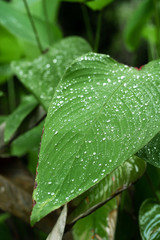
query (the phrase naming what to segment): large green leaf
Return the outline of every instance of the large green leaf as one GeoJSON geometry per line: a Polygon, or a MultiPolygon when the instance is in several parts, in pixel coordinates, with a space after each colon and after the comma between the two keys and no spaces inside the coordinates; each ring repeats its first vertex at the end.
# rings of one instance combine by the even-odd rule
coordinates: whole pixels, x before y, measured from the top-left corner
{"type": "Polygon", "coordinates": [[[140,230],[141,236],[143,240],[159,240],[160,238],[160,205],[153,200],[151,199],[146,199],[141,206],[139,214],[139,220],[140,230]]]}
{"type": "Polygon", "coordinates": [[[116,169],[111,173],[101,180],[101,181],[79,197],[72,201],[72,205],[78,205],[73,212],[69,215],[68,220],[69,223],[75,221],[79,218],[88,214],[101,205],[108,201],[116,195],[121,192],[125,190],[129,187],[138,179],[143,175],[146,168],[146,165],[144,161],[137,157],[133,156],[119,167],[116,169]],[[80,202],[79,204],[77,203],[80,202]]]}
{"type": "Polygon", "coordinates": [[[116,224],[118,207],[118,203],[117,198],[114,198],[106,204],[88,216],[78,221],[73,228],[73,232],[74,240],[82,240],[101,239],[105,240],[114,239],[114,236],[116,224]]]}
{"type": "Polygon", "coordinates": [[[28,131],[19,137],[15,140],[13,142],[11,145],[11,152],[13,156],[21,156],[32,150],[38,150],[40,145],[40,143],[44,121],[42,121],[39,125],[28,131]]]}
{"type": "Polygon", "coordinates": [[[106,175],[119,166],[151,140],[160,130],[160,71],[159,73],[160,60],[154,61],[146,65],[146,67],[140,71],[119,63],[105,55],[93,53],[89,53],[79,58],[69,67],[64,75],[61,83],[51,103],[45,125],[45,130],[43,135],[39,160],[38,174],[36,179],[38,186],[34,192],[33,197],[36,202],[32,214],[32,223],[34,223],[50,212],[79,195],[101,180],[106,175]]]}
{"type": "Polygon", "coordinates": [[[17,74],[19,78],[26,87],[32,91],[47,111],[52,98],[56,88],[67,67],[71,64],[74,59],[83,54],[91,51],[91,49],[87,42],[81,38],[77,37],[71,37],[64,39],[54,45],[52,49],[45,55],[41,56],[33,61],[29,62],[23,61],[25,62],[13,63],[13,71],[17,74]]]}
{"type": "Polygon", "coordinates": [[[6,142],[13,136],[15,132],[18,128],[27,115],[32,112],[32,110],[36,107],[38,103],[36,99],[35,99],[33,95],[29,95],[24,97],[21,103],[13,113],[9,115],[9,116],[6,121],[6,124],[4,137],[6,142]]]}
{"type": "Polygon", "coordinates": [[[130,50],[134,50],[138,47],[142,32],[148,19],[150,18],[154,8],[154,5],[152,0],[145,0],[141,2],[140,3],[140,4],[131,17],[131,18],[129,21],[125,30],[124,35],[127,46],[130,50]]]}
{"type": "MultiPolygon", "coordinates": [[[[28,41],[37,45],[36,39],[29,19],[27,13],[23,13],[23,12],[11,6],[10,4],[3,1],[0,1],[0,23],[14,35],[24,40],[28,41]]],[[[44,49],[48,46],[50,45],[48,34],[46,26],[46,22],[39,18],[35,16],[32,16],[34,22],[36,26],[38,33],[40,39],[44,49]]],[[[57,40],[61,38],[61,34],[59,30],[55,25],[48,23],[48,28],[50,32],[51,34],[52,32],[52,42],[57,40]]]]}

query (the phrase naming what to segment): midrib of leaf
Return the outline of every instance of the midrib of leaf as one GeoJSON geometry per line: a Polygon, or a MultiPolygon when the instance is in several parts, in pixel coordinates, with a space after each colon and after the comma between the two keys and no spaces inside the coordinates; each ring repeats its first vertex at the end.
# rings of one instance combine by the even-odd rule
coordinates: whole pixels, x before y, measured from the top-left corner
{"type": "MultiPolygon", "coordinates": [[[[112,99],[112,98],[115,94],[115,93],[119,91],[119,90],[123,85],[127,78],[125,77],[119,84],[106,100],[106,101],[100,109],[100,111],[99,112],[90,125],[88,129],[88,132],[92,129],[94,124],[99,118],[104,109],[104,108],[108,103],[108,108],[110,107],[109,104],[109,103],[112,99]]],[[[82,145],[85,144],[84,140],[86,137],[88,133],[86,132],[87,133],[80,133],[83,134],[82,141],[82,142],[79,147],[77,151],[72,154],[78,154],[81,149],[82,145]]],[[[76,159],[74,156],[72,163],[69,167],[68,170],[69,168],[68,172],[65,177],[64,180],[61,185],[62,186],[66,179],[66,178],[68,175],[73,164],[76,159]]],[[[141,101],[140,100],[131,89],[129,89],[130,93],[131,91],[137,99],[137,100],[141,101]]],[[[132,68],[131,69],[129,73],[131,73],[131,71],[135,71],[135,75],[137,75],[138,71],[132,68]]],[[[59,83],[57,87],[57,91],[58,90],[59,85],[62,83],[63,79],[63,77],[62,77],[60,82],[59,83]]],[[[51,197],[49,201],[54,199],[55,197],[56,199],[56,194],[52,197],[51,197]]],[[[68,142],[75,137],[78,133],[75,134],[75,135],[70,138],[68,142]]],[[[128,82],[127,80],[127,84],[131,82],[132,82],[132,77],[128,82]]],[[[61,139],[59,139],[59,141],[67,134],[68,134],[68,132],[65,134],[63,135],[61,139]]],[[[51,138],[50,143],[53,140],[54,136],[54,134],[51,138]]],[[[56,90],[55,92],[56,94],[53,96],[55,97],[57,96],[57,92],[56,90]]],[[[57,153],[62,149],[63,149],[64,146],[62,146],[57,153]]],[[[94,79],[94,82],[97,82],[97,79],[94,79]]],[[[102,123],[98,121],[99,125],[100,124],[102,123]]],[[[66,76],[65,75],[66,72],[65,72],[63,76],[66,76]]],[[[47,147],[46,145],[46,148],[43,150],[45,151],[47,147]]],[[[132,154],[134,154],[138,151],[136,151],[132,154]]],[[[60,192],[60,190],[56,192],[56,193],[60,192]]],[[[80,71],[78,68],[77,72],[80,71]]],[[[51,155],[48,155],[48,159],[50,156],[51,155]]],[[[121,127],[121,124],[118,125],[121,127]]],[[[129,111],[131,110],[127,107],[129,110],[129,111]]],[[[74,59],[73,64],[75,61],[74,59]]],[[[73,83],[72,87],[74,85],[73,83]]],[[[75,119],[74,119],[75,121],[77,120],[75,119]]],[[[82,123],[78,124],[81,125],[81,124],[82,123]]],[[[99,74],[102,75],[104,74],[99,74]]],[[[77,112],[77,107],[76,110],[77,112]]],[[[62,127],[61,130],[63,129],[62,127]]],[[[137,138],[136,136],[135,139],[137,138]]],[[[66,161],[68,160],[67,158],[66,161]]],[[[103,69],[102,67],[101,69],[103,69]]],[[[88,119],[87,121],[89,121],[88,119]]],[[[78,126],[77,124],[76,126],[78,126]]],[[[140,76],[140,73],[139,74],[140,76]]],[[[132,116],[132,113],[131,114],[132,116]]],[[[78,120],[78,117],[77,118],[78,120]]],[[[106,145],[105,146],[106,148],[106,145]]],[[[48,200],[47,201],[48,203],[48,200]]]]}
{"type": "MultiPolygon", "coordinates": [[[[123,81],[121,81],[117,87],[106,100],[106,101],[100,109],[99,113],[97,115],[90,126],[88,131],[92,129],[93,125],[95,122],[100,116],[103,111],[105,106],[112,100],[112,98],[117,91],[121,88],[126,80],[126,78],[124,78],[123,81]]],[[[62,185],[63,185],[73,164],[76,159],[76,157],[74,157],[71,164],[68,166],[68,170],[66,175],[65,173],[65,177],[63,181],[59,187],[57,191],[53,197],[49,198],[41,205],[42,207],[43,208],[47,203],[56,198],[57,193],[59,193],[62,185]]],[[[80,145],[77,151],[72,154],[72,155],[77,154],[79,153],[83,144],[85,144],[84,139],[86,138],[87,134],[88,133],[83,133],[82,141],[83,141],[80,145]]],[[[80,133],[77,133],[73,136],[72,136],[68,142],[75,137],[75,136],[80,133]]],[[[61,84],[63,77],[62,78],[57,87],[57,89],[58,91],[58,86],[61,84]]],[[[67,134],[68,134],[68,132],[65,134],[63,135],[61,139],[59,139],[59,141],[67,134]]],[[[64,146],[61,146],[61,147],[57,153],[62,149],[63,149],[64,146]]],[[[57,91],[55,91],[56,94],[53,96],[55,97],[57,96],[57,91]]],[[[54,135],[52,135],[50,142],[54,137],[54,135]]],[[[52,153],[49,154],[47,159],[49,159],[49,158],[52,153]]],[[[133,80],[131,78],[128,83],[133,80]]],[[[72,157],[70,155],[70,158],[66,159],[66,161],[72,157]]],[[[98,80],[97,79],[95,80],[94,78],[94,82],[98,80]]],[[[137,73],[136,69],[135,72],[136,73],[137,73]]],[[[65,73],[66,73],[65,71],[64,75],[65,77],[65,73]]],[[[45,151],[46,147],[45,149],[42,151],[45,151]]],[[[132,70],[134,70],[133,67],[132,70]]],[[[101,122],[98,123],[101,124],[101,122]]],[[[120,123],[119,125],[121,126],[120,123]]],[[[107,174],[104,176],[105,177],[107,174]]],[[[101,179],[98,181],[99,182],[101,179]]],[[[97,182],[94,184],[95,185],[97,182]]],[[[77,71],[79,71],[78,69],[77,71]]],[[[74,120],[76,120],[75,118],[74,120]]],[[[81,125],[80,123],[79,125],[81,125]]],[[[76,110],[77,112],[77,109],[76,110]]],[[[105,146],[106,148],[106,145],[105,146]]]]}

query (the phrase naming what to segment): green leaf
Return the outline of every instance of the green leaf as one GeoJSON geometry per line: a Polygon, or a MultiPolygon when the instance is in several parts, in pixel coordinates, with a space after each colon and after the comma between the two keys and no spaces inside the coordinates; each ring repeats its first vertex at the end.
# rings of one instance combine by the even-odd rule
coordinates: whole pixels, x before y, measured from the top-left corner
{"type": "Polygon", "coordinates": [[[21,103],[14,112],[10,114],[6,121],[6,123],[4,138],[6,143],[14,134],[22,122],[28,114],[32,112],[32,110],[36,107],[38,103],[36,99],[35,99],[33,95],[29,95],[24,97],[21,103]]]}
{"type": "Polygon", "coordinates": [[[99,206],[103,204],[108,201],[119,193],[125,190],[129,187],[138,179],[144,174],[146,167],[146,166],[145,162],[141,159],[137,157],[133,156],[119,167],[100,181],[99,183],[94,186],[86,192],[74,200],[72,201],[72,205],[77,205],[78,202],[80,202],[73,212],[68,216],[68,218],[67,222],[72,222],[83,216],[87,215],[99,206]]]}
{"type": "MultiPolygon", "coordinates": [[[[42,22],[43,21],[46,26],[46,31],[48,38],[49,43],[51,44],[53,39],[52,38],[52,34],[53,34],[49,25],[50,22],[50,24],[54,23],[55,26],[57,14],[58,13],[58,9],[60,2],[59,0],[37,0],[27,0],[28,5],[32,16],[39,18],[42,22]]],[[[11,3],[14,8],[24,13],[24,14],[26,13],[26,9],[23,1],[19,0],[15,0],[11,2],[11,3]]]]}
{"type": "Polygon", "coordinates": [[[28,131],[22,135],[12,142],[11,147],[11,152],[13,156],[21,156],[32,150],[37,150],[39,148],[40,144],[40,143],[44,121],[42,121],[39,125],[28,131]]]}
{"type": "Polygon", "coordinates": [[[56,88],[67,67],[71,64],[74,59],[83,54],[91,51],[91,49],[87,42],[81,38],[77,37],[70,37],[65,39],[64,39],[59,42],[53,46],[51,50],[45,55],[41,56],[33,61],[27,62],[21,62],[12,64],[13,70],[21,81],[38,99],[47,111],[52,98],[56,88]]]}
{"type": "Polygon", "coordinates": [[[160,71],[159,73],[160,60],[154,61],[148,64],[140,71],[119,63],[105,55],[93,53],[89,53],[75,60],[73,64],[69,67],[64,75],[61,83],[50,105],[47,118],[45,124],[45,130],[43,135],[39,160],[38,174],[36,179],[38,186],[34,192],[33,199],[37,202],[33,209],[32,216],[32,224],[39,220],[50,212],[76,197],[94,185],[120,165],[150,141],[160,130],[160,71]]]}
{"type": "Polygon", "coordinates": [[[4,92],[0,91],[0,97],[3,96],[3,93],[4,92]]]}
{"type": "MultiPolygon", "coordinates": [[[[22,53],[22,50],[18,41],[15,37],[2,26],[0,24],[0,63],[4,64],[5,63],[9,63],[10,61],[19,59],[22,53]]],[[[0,3],[1,5],[1,0],[0,3]]]]}
{"type": "Polygon", "coordinates": [[[62,1],[73,2],[80,2],[84,3],[93,10],[101,10],[115,0],[64,0],[62,1]]]}
{"type": "Polygon", "coordinates": [[[86,2],[87,6],[91,8],[93,10],[101,10],[115,0],[94,0],[86,2]]]}
{"type": "Polygon", "coordinates": [[[151,199],[146,199],[141,206],[139,214],[139,220],[140,230],[141,236],[143,240],[159,240],[160,238],[160,205],[155,202],[155,201],[151,199]]]}
{"type": "MultiPolygon", "coordinates": [[[[37,44],[33,30],[29,19],[27,13],[23,13],[23,12],[13,7],[8,3],[3,1],[0,1],[0,24],[4,26],[7,29],[14,35],[17,37],[32,43],[37,44]]],[[[50,45],[49,39],[48,38],[48,34],[46,26],[46,22],[42,20],[35,16],[32,16],[34,22],[40,39],[44,49],[48,46],[50,45]]],[[[59,29],[55,25],[48,23],[48,28],[49,30],[52,34],[52,42],[60,39],[61,38],[61,34],[59,29]]]]}
{"type": "Polygon", "coordinates": [[[97,239],[101,239],[105,240],[114,239],[115,227],[116,227],[117,211],[118,205],[116,197],[106,204],[88,216],[78,221],[73,228],[73,232],[74,240],[97,239]]]}
{"type": "Polygon", "coordinates": [[[142,158],[148,162],[149,163],[155,166],[155,167],[159,167],[160,169],[160,131],[148,144],[141,149],[140,150],[136,155],[142,158]]]}
{"type": "Polygon", "coordinates": [[[86,2],[88,0],[61,0],[64,2],[86,2]]]}
{"type": "Polygon", "coordinates": [[[157,31],[156,26],[149,24],[147,25],[143,28],[142,34],[143,38],[144,38],[151,44],[155,44],[156,46],[157,38],[157,31]]]}
{"type": "Polygon", "coordinates": [[[135,11],[128,23],[124,33],[125,41],[127,46],[129,50],[133,51],[134,50],[138,47],[142,33],[144,27],[147,22],[147,20],[151,17],[154,7],[152,0],[143,0],[135,11]]]}

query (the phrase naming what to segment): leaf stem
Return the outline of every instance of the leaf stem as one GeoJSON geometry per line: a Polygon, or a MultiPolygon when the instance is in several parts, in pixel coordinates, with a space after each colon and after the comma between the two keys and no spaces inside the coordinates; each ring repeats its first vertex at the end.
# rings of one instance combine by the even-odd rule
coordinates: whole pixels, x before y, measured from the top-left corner
{"type": "Polygon", "coordinates": [[[156,0],[154,0],[155,14],[155,20],[157,27],[156,25],[157,35],[157,47],[158,57],[160,57],[160,22],[158,8],[158,1],[156,0]]]}
{"type": "Polygon", "coordinates": [[[16,107],[16,101],[15,94],[14,81],[12,77],[8,80],[8,93],[9,107],[9,111],[12,113],[16,107]]]}
{"type": "Polygon", "coordinates": [[[39,49],[41,53],[43,53],[43,49],[41,44],[39,36],[35,25],[33,19],[28,5],[27,0],[23,0],[27,13],[32,26],[33,30],[37,43],[39,49]]]}
{"type": "Polygon", "coordinates": [[[147,181],[154,196],[158,203],[160,203],[159,199],[156,193],[156,191],[153,184],[152,183],[152,182],[147,172],[145,172],[145,176],[147,181]]]}
{"type": "Polygon", "coordinates": [[[50,46],[52,43],[52,39],[51,38],[49,24],[49,20],[46,6],[46,0],[42,0],[43,12],[45,17],[45,21],[48,34],[48,38],[50,46]]]}
{"type": "Polygon", "coordinates": [[[88,41],[89,41],[92,46],[93,44],[93,34],[91,26],[90,21],[88,14],[87,7],[83,4],[81,4],[81,8],[84,21],[86,29],[88,41]]]}
{"type": "Polygon", "coordinates": [[[96,35],[95,40],[94,51],[97,52],[98,52],[100,39],[101,28],[102,22],[102,11],[100,11],[98,16],[97,25],[96,35]]]}

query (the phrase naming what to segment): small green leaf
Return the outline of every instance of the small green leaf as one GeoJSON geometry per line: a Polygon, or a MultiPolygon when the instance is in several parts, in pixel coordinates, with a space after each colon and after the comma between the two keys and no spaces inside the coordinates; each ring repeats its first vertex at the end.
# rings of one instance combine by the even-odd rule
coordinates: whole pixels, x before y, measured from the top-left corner
{"type": "Polygon", "coordinates": [[[138,179],[144,174],[146,167],[146,163],[141,159],[137,157],[133,156],[119,167],[112,172],[103,179],[101,181],[86,192],[74,200],[72,201],[72,205],[77,205],[78,202],[80,202],[73,212],[68,216],[68,218],[67,222],[72,222],[83,216],[87,215],[99,206],[100,206],[111,199],[112,198],[119,193],[125,190],[129,187],[138,179]]]}
{"type": "Polygon", "coordinates": [[[38,174],[36,179],[38,186],[34,192],[33,197],[36,202],[32,214],[32,223],[38,221],[50,212],[76,197],[100,181],[105,176],[110,173],[150,141],[160,130],[160,71],[159,73],[160,60],[153,61],[148,64],[140,71],[119,63],[105,55],[93,53],[90,53],[76,59],[71,66],[67,69],[52,101],[49,109],[45,124],[45,130],[43,135],[39,157],[39,161],[38,174]]]}
{"type": "MultiPolygon", "coordinates": [[[[8,63],[13,60],[18,60],[22,54],[22,50],[20,45],[17,39],[9,32],[2,26],[0,24],[0,62],[1,64],[8,63]]],[[[1,0],[0,2],[1,4],[1,0]]]]}
{"type": "Polygon", "coordinates": [[[114,1],[115,0],[94,0],[86,2],[87,6],[91,8],[93,10],[101,10],[108,5],[114,1]]]}
{"type": "Polygon", "coordinates": [[[67,67],[71,64],[74,59],[83,54],[91,51],[91,49],[87,42],[81,38],[77,37],[70,37],[65,39],[64,39],[59,42],[53,46],[49,52],[45,55],[41,56],[33,61],[29,62],[23,61],[25,62],[14,63],[12,66],[15,73],[21,81],[38,99],[47,111],[52,98],[56,88],[67,67]]]}
{"type": "Polygon", "coordinates": [[[25,154],[31,150],[35,150],[39,149],[43,126],[44,125],[44,121],[39,124],[39,125],[28,131],[19,137],[15,140],[13,142],[11,145],[11,152],[13,156],[21,156],[25,154]]]}
{"type": "Polygon", "coordinates": [[[125,40],[128,48],[132,51],[136,49],[138,47],[142,33],[144,27],[147,22],[147,20],[151,17],[154,7],[152,0],[145,0],[141,2],[140,3],[140,4],[131,17],[131,18],[128,23],[124,33],[125,40]]]}
{"type": "Polygon", "coordinates": [[[61,0],[64,2],[86,2],[88,0],[61,0]]]}
{"type": "Polygon", "coordinates": [[[117,198],[114,198],[106,204],[88,216],[80,220],[75,224],[73,228],[73,232],[74,240],[82,240],[97,239],[101,239],[105,240],[114,239],[114,236],[116,224],[118,207],[117,198]]]}
{"type": "Polygon", "coordinates": [[[0,91],[0,97],[3,96],[3,93],[4,92],[0,91]]]}
{"type": "Polygon", "coordinates": [[[157,38],[157,31],[156,26],[149,24],[147,25],[143,28],[142,34],[143,38],[144,38],[151,44],[155,44],[156,46],[157,38]]]}
{"type": "Polygon", "coordinates": [[[64,0],[62,1],[73,2],[80,2],[84,3],[93,10],[101,10],[115,0],[64,0]]]}
{"type": "Polygon", "coordinates": [[[0,223],[1,223],[8,219],[11,215],[8,213],[2,213],[4,214],[0,214],[0,223]]]}
{"type": "Polygon", "coordinates": [[[159,240],[160,238],[160,205],[153,200],[151,199],[146,199],[142,204],[140,208],[139,216],[139,220],[140,230],[141,236],[143,240],[159,240]]]}
{"type": "Polygon", "coordinates": [[[13,113],[9,115],[9,116],[6,121],[5,133],[4,136],[5,142],[7,142],[13,136],[15,132],[18,128],[27,115],[32,112],[32,111],[38,104],[37,100],[35,99],[33,95],[29,95],[24,97],[21,103],[13,113]]]}
{"type": "MultiPolygon", "coordinates": [[[[13,35],[26,41],[28,41],[37,45],[36,39],[29,19],[27,13],[23,13],[23,12],[15,8],[9,3],[2,1],[0,1],[0,24],[10,31],[13,35]]],[[[44,49],[50,45],[46,26],[46,22],[39,18],[35,16],[32,16],[34,23],[35,23],[38,34],[44,49]]],[[[54,42],[60,39],[61,37],[61,33],[58,27],[55,25],[48,23],[48,28],[49,30],[52,34],[53,40],[54,42]]]]}

